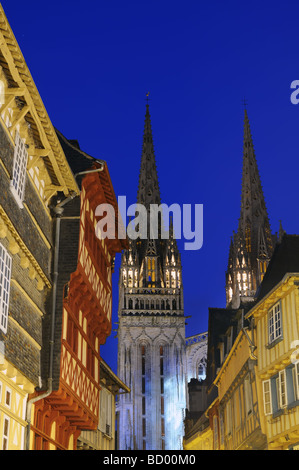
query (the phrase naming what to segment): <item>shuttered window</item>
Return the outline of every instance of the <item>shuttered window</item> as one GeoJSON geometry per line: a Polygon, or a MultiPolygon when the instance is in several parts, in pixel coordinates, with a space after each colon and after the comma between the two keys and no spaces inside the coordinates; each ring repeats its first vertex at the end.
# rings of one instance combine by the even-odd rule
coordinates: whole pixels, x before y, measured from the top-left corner
{"type": "Polygon", "coordinates": [[[111,392],[110,392],[104,388],[102,388],[100,392],[100,410],[99,427],[100,431],[109,436],[112,437],[112,430],[113,432],[112,425],[112,411],[113,413],[112,406],[112,396],[111,392]]]}
{"type": "Polygon", "coordinates": [[[245,400],[245,404],[246,416],[247,416],[252,412],[253,408],[253,403],[252,390],[249,373],[244,381],[244,388],[245,400]]]}
{"type": "Polygon", "coordinates": [[[279,372],[279,400],[280,408],[283,408],[287,406],[287,397],[286,372],[287,371],[283,370],[279,372]]]}
{"type": "Polygon", "coordinates": [[[270,380],[267,380],[263,382],[263,389],[264,407],[264,411],[265,415],[268,415],[272,413],[272,402],[271,389],[271,385],[270,380]]]}

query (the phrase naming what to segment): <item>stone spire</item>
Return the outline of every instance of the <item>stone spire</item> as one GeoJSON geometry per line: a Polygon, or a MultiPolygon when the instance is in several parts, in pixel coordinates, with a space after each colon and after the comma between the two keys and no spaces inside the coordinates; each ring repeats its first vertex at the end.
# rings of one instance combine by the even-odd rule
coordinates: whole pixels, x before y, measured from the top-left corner
{"type": "Polygon", "coordinates": [[[141,162],[138,191],[137,196],[137,203],[143,204],[149,211],[150,204],[161,204],[160,192],[159,188],[157,170],[154,149],[149,108],[149,104],[147,102],[146,109],[144,131],[141,162]]]}
{"type": "Polygon", "coordinates": [[[229,255],[229,264],[227,272],[227,282],[226,287],[228,304],[232,301],[232,297],[238,295],[243,301],[252,299],[262,279],[273,251],[273,237],[272,235],[259,173],[256,159],[247,111],[245,108],[244,125],[243,150],[242,188],[241,197],[241,210],[237,232],[233,237],[229,255]],[[237,287],[239,293],[236,295],[237,287]]]}
{"type": "MultiPolygon", "coordinates": [[[[184,425],[184,414],[187,406],[186,393],[187,388],[185,322],[181,264],[171,220],[168,234],[168,225],[162,236],[162,216],[156,221],[158,232],[147,231],[147,236],[138,237],[134,240],[130,240],[130,250],[125,250],[120,270],[118,322],[118,377],[130,387],[132,393],[120,396],[117,404],[118,410],[118,450],[179,450],[183,448],[184,425]]],[[[147,103],[146,110],[142,154],[137,203],[144,205],[149,212],[151,204],[161,205],[149,110],[147,103]]],[[[146,213],[148,221],[150,213],[141,210],[146,213]]]]}
{"type": "Polygon", "coordinates": [[[241,212],[239,222],[239,231],[242,231],[245,236],[247,231],[250,227],[252,241],[255,242],[254,237],[258,238],[259,227],[263,227],[265,231],[268,231],[270,236],[267,242],[267,248],[271,248],[268,245],[270,244],[272,250],[272,242],[270,232],[270,226],[267,212],[259,173],[254,150],[247,110],[245,108],[244,128],[243,151],[243,163],[242,184],[241,207],[241,212]]]}

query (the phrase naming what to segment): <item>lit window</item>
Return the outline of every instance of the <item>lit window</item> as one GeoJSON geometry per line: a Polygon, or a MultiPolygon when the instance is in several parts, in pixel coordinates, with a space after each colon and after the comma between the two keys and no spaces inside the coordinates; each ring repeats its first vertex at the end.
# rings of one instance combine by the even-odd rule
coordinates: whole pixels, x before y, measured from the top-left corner
{"type": "Polygon", "coordinates": [[[125,268],[123,271],[123,281],[125,288],[127,285],[127,275],[126,277],[127,274],[125,268]]]}
{"type": "Polygon", "coordinates": [[[22,203],[23,203],[25,190],[26,176],[26,171],[27,165],[28,155],[25,143],[21,138],[17,131],[16,136],[15,149],[14,154],[13,175],[11,183],[11,189],[20,208],[24,207],[22,203]]]}
{"type": "Polygon", "coordinates": [[[128,272],[128,287],[133,287],[133,271],[130,269],[128,272]]]}
{"type": "Polygon", "coordinates": [[[206,376],[205,372],[205,368],[204,364],[200,363],[198,367],[198,380],[204,380],[206,376]]]}
{"type": "Polygon", "coordinates": [[[10,283],[11,275],[11,270],[12,260],[10,256],[2,245],[0,243],[0,328],[5,334],[7,331],[7,323],[9,304],[10,283]]]}
{"type": "Polygon", "coordinates": [[[270,344],[282,336],[282,325],[281,312],[281,308],[280,301],[273,306],[269,312],[268,317],[268,326],[269,340],[269,344],[270,344]]]}
{"type": "Polygon", "coordinates": [[[148,258],[147,273],[147,278],[149,283],[153,283],[152,287],[155,287],[154,283],[156,282],[155,262],[155,259],[153,258],[148,258]]]}
{"type": "Polygon", "coordinates": [[[166,287],[170,287],[170,283],[169,270],[167,270],[166,273],[166,287]]]}

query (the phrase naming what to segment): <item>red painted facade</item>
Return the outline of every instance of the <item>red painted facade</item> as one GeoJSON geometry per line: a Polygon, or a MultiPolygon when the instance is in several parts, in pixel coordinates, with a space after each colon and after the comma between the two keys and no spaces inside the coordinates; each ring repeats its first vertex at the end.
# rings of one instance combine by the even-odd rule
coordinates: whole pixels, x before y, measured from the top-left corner
{"type": "Polygon", "coordinates": [[[76,441],[82,429],[93,430],[97,428],[99,418],[100,366],[100,345],[104,344],[111,332],[112,300],[112,276],[115,254],[126,247],[126,240],[117,240],[117,203],[106,164],[103,171],[85,174],[81,187],[79,236],[77,269],[71,274],[69,282],[65,289],[63,303],[63,311],[60,317],[62,324],[59,388],[47,397],[38,401],[35,405],[34,417],[31,427],[31,448],[36,450],[43,449],[76,449],[76,441]],[[98,221],[95,216],[96,208],[103,203],[113,205],[116,216],[116,238],[100,240],[96,234],[96,225],[98,221]]]}

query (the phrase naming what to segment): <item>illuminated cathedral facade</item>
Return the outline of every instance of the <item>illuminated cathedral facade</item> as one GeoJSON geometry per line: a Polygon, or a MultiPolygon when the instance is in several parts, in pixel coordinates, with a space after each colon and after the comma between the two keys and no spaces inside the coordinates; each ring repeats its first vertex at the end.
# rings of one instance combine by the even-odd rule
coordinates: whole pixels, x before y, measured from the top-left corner
{"type": "MultiPolygon", "coordinates": [[[[129,248],[123,252],[120,271],[119,288],[118,332],[118,375],[131,390],[130,394],[120,395],[118,405],[118,449],[123,450],[174,450],[181,449],[184,432],[184,415],[186,407],[186,344],[181,261],[171,222],[167,231],[167,238],[161,236],[161,229],[163,222],[159,221],[158,238],[150,239],[150,230],[146,239],[129,240],[129,248]]],[[[137,203],[144,205],[149,212],[151,204],[161,204],[154,151],[149,108],[147,103],[137,203]]]]}

